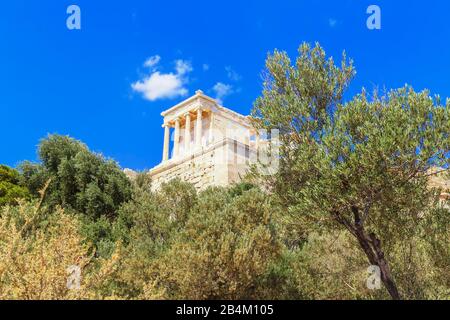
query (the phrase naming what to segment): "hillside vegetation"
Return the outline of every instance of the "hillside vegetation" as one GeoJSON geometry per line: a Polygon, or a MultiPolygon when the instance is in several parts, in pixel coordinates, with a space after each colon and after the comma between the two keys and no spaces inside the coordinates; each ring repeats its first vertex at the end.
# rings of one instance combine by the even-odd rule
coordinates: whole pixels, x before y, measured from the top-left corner
{"type": "Polygon", "coordinates": [[[175,179],[153,192],[148,174],[140,173],[131,182],[116,162],[92,151],[81,142],[67,136],[51,135],[41,141],[38,149],[39,163],[24,162],[15,169],[0,165],[0,299],[450,299],[450,200],[442,195],[448,191],[450,155],[450,102],[443,102],[426,91],[416,92],[409,87],[382,93],[368,94],[365,90],[345,103],[342,98],[355,73],[353,65],[344,55],[339,64],[327,57],[321,47],[302,44],[296,61],[291,61],[285,52],[276,51],[267,58],[263,92],[254,104],[253,115],[255,128],[280,131],[279,171],[271,175],[263,175],[254,168],[241,183],[225,187],[212,187],[199,192],[188,183],[175,179]],[[379,279],[373,279],[372,265],[379,269],[379,279]]]}

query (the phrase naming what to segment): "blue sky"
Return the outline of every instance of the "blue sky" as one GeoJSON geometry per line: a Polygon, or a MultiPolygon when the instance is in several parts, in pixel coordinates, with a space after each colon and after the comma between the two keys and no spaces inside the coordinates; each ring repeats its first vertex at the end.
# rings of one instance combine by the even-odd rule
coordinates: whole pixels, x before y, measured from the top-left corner
{"type": "Polygon", "coordinates": [[[36,147],[40,139],[51,133],[67,134],[83,141],[92,149],[118,161],[121,166],[140,170],[151,168],[161,161],[163,134],[161,112],[201,89],[207,94],[222,99],[224,105],[241,113],[248,114],[255,99],[261,92],[261,73],[267,53],[276,48],[285,50],[294,58],[298,44],[304,41],[312,42],[319,41],[330,56],[339,57],[344,49],[354,61],[358,73],[349,90],[349,96],[359,92],[363,86],[369,89],[376,87],[397,88],[409,83],[417,90],[427,88],[443,97],[450,97],[450,25],[448,21],[450,6],[449,0],[413,1],[400,0],[286,1],[163,1],[43,0],[39,1],[7,0],[0,7],[0,163],[16,166],[22,160],[36,160],[36,147]],[[366,26],[366,9],[371,3],[381,7],[382,29],[370,31],[366,26]],[[81,8],[81,30],[68,30],[66,26],[66,9],[73,3],[81,8]]]}

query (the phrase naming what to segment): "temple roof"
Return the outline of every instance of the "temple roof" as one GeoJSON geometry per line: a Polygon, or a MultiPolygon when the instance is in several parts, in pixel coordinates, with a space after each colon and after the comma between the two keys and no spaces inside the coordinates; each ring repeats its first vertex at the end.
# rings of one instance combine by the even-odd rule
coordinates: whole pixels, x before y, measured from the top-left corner
{"type": "Polygon", "coordinates": [[[217,100],[204,94],[202,90],[197,90],[194,95],[164,111],[160,114],[166,119],[164,120],[169,121],[173,118],[179,117],[180,113],[184,113],[190,111],[194,111],[200,107],[204,109],[208,110],[212,112],[219,112],[228,115],[228,117],[247,123],[248,121],[248,117],[222,106],[218,104],[217,100]]]}
{"type": "Polygon", "coordinates": [[[196,101],[196,99],[203,99],[213,104],[217,104],[216,100],[204,94],[202,90],[197,90],[195,94],[195,95],[192,96],[179,103],[172,107],[166,110],[161,113],[162,116],[166,116],[176,112],[179,109],[192,103],[196,101]]]}

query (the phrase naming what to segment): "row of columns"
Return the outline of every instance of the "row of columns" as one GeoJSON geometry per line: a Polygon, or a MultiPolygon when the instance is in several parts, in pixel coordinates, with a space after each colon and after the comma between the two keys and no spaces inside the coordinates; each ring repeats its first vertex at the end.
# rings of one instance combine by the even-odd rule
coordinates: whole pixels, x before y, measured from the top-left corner
{"type": "MultiPolygon", "coordinates": [[[[200,149],[202,142],[202,110],[200,107],[197,111],[196,125],[195,140],[195,147],[200,149]]],[[[184,115],[185,119],[185,131],[184,135],[185,139],[185,143],[184,147],[185,151],[189,150],[191,146],[191,116],[189,112],[184,115]]],[[[164,136],[163,157],[163,161],[169,160],[170,138],[170,126],[167,122],[163,125],[164,129],[164,136]]],[[[175,119],[174,146],[174,157],[179,155],[180,129],[180,118],[175,119]]],[[[210,141],[212,140],[213,118],[211,114],[210,133],[210,141]]]]}

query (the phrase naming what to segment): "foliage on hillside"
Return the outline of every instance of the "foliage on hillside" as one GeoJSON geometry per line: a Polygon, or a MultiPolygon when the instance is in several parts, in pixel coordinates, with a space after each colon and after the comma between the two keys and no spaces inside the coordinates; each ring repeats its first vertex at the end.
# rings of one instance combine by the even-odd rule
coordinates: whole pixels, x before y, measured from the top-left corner
{"type": "MultiPolygon", "coordinates": [[[[149,192],[147,184],[135,185],[133,199],[123,205],[111,231],[118,241],[109,257],[99,257],[92,246],[83,236],[80,215],[69,214],[59,207],[49,211],[36,201],[3,208],[0,215],[0,299],[376,299],[388,299],[387,290],[369,290],[366,285],[368,264],[354,239],[346,232],[327,233],[302,231],[307,237],[297,241],[299,235],[292,231],[292,224],[275,202],[275,197],[265,194],[257,188],[239,185],[228,188],[211,188],[198,194],[191,185],[175,180],[163,186],[159,192],[149,192]],[[81,270],[80,287],[68,289],[67,283],[70,276],[67,269],[77,265],[81,270]]],[[[449,215],[447,210],[446,215],[434,214],[423,220],[418,234],[403,245],[396,246],[390,254],[391,263],[395,266],[396,281],[405,298],[444,299],[450,297],[450,277],[446,271],[450,262],[449,239],[449,215]],[[429,230],[437,226],[442,230],[427,237],[429,230]]]]}
{"type": "Polygon", "coordinates": [[[41,203],[33,202],[29,203],[21,202],[17,207],[6,206],[0,213],[0,299],[29,299],[33,300],[62,299],[85,299],[108,298],[100,295],[102,286],[114,269],[117,258],[117,252],[109,259],[98,259],[94,261],[91,248],[84,243],[79,231],[80,224],[76,217],[66,214],[63,209],[58,208],[46,217],[41,203]],[[69,268],[74,266],[80,268],[83,277],[78,288],[71,288],[68,284],[70,275],[69,268]]]}
{"type": "MultiPolygon", "coordinates": [[[[448,215],[448,211],[439,210],[438,198],[440,191],[429,187],[430,168],[450,166],[450,100],[444,106],[438,97],[431,98],[428,91],[417,93],[409,87],[391,91],[380,97],[376,92],[371,98],[365,91],[346,103],[341,100],[355,72],[351,62],[347,62],[345,54],[339,67],[332,58],[327,58],[323,49],[318,44],[314,47],[304,44],[299,49],[299,57],[292,63],[286,53],[277,51],[267,59],[267,72],[262,96],[255,103],[254,114],[256,127],[268,130],[278,129],[281,133],[280,169],[278,173],[265,179],[280,201],[299,226],[306,225],[332,233],[344,229],[357,240],[358,247],[366,254],[367,262],[380,268],[382,282],[394,300],[410,294],[406,288],[401,288],[396,284],[401,278],[400,266],[394,262],[397,249],[405,254],[409,247],[412,255],[421,249],[408,246],[420,235],[424,217],[444,221],[446,217],[437,217],[433,215],[448,215]]],[[[427,226],[433,232],[432,226],[441,228],[432,224],[427,226]]]]}
{"type": "Polygon", "coordinates": [[[0,165],[0,299],[391,299],[450,299],[450,205],[440,194],[442,184],[436,184],[432,169],[440,168],[439,181],[448,179],[450,144],[450,103],[443,104],[426,91],[418,93],[408,87],[392,91],[381,96],[364,92],[344,104],[342,97],[354,74],[353,65],[344,59],[340,66],[326,56],[322,48],[301,45],[298,59],[292,64],[286,53],[277,51],[269,56],[263,94],[255,103],[254,116],[256,126],[263,129],[279,129],[281,141],[280,170],[272,176],[260,176],[255,172],[243,183],[227,187],[212,187],[198,193],[191,184],[176,180],[165,184],[157,191],[152,191],[149,175],[143,172],[130,182],[116,163],[90,151],[84,144],[68,137],[54,135],[42,140],[38,152],[41,163],[22,162],[19,172],[0,165]],[[367,286],[368,268],[372,264],[380,267],[383,286],[374,291],[367,286]],[[67,281],[74,279],[68,270],[80,270],[79,286],[67,281]]]}
{"type": "Polygon", "coordinates": [[[113,217],[122,203],[130,199],[131,193],[131,186],[129,180],[114,161],[105,158],[101,155],[92,152],[82,143],[70,137],[57,135],[50,135],[39,144],[38,153],[41,163],[37,164],[25,162],[20,165],[25,184],[35,196],[48,179],[52,180],[45,202],[50,207],[60,206],[66,209],[73,210],[94,219],[104,216],[113,217]]]}
{"type": "Polygon", "coordinates": [[[280,254],[281,246],[274,229],[272,218],[273,212],[267,199],[261,191],[253,189],[241,194],[222,188],[212,188],[197,194],[191,185],[176,180],[163,186],[159,193],[150,193],[139,190],[133,200],[122,208],[121,216],[129,218],[130,235],[120,278],[124,280],[126,292],[133,297],[150,298],[195,299],[222,299],[257,298],[260,282],[269,266],[280,254]]]}
{"type": "Polygon", "coordinates": [[[18,171],[4,165],[0,165],[0,207],[10,204],[17,204],[18,199],[26,199],[30,197],[30,194],[27,188],[21,185],[20,179],[20,175],[18,171]]]}
{"type": "Polygon", "coordinates": [[[49,210],[53,210],[59,206],[67,212],[79,214],[82,224],[83,236],[95,246],[98,255],[105,257],[111,254],[114,247],[115,239],[112,234],[112,224],[116,217],[120,206],[131,198],[132,190],[131,183],[114,160],[106,159],[101,155],[90,151],[86,145],[70,137],[57,135],[50,135],[41,141],[38,148],[40,163],[33,163],[26,161],[20,164],[19,168],[22,174],[22,179],[24,184],[34,196],[38,196],[39,191],[49,179],[51,182],[48,188],[44,203],[49,210]]]}

